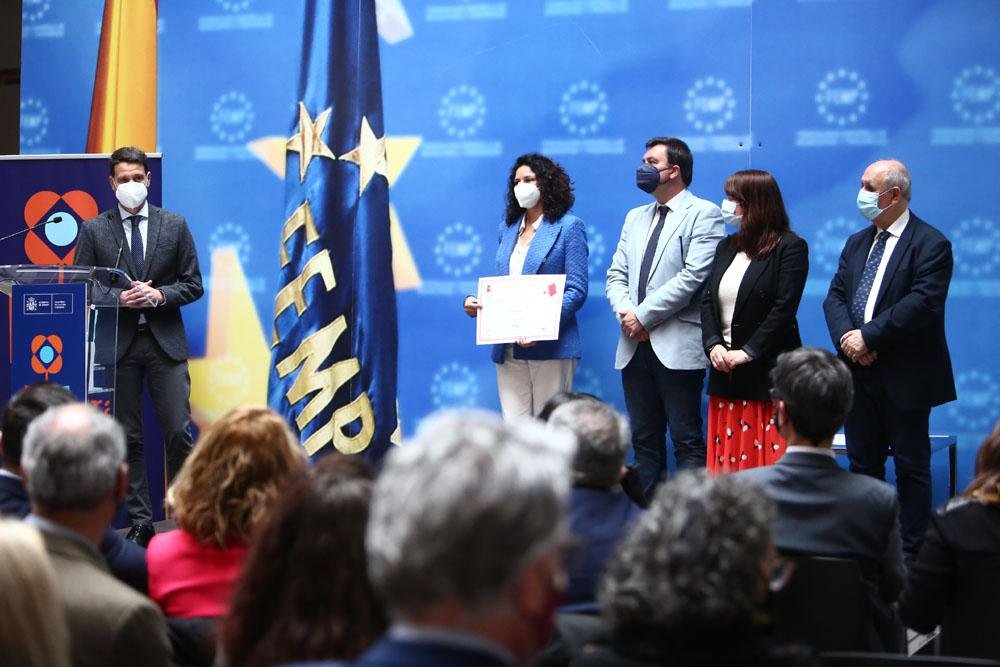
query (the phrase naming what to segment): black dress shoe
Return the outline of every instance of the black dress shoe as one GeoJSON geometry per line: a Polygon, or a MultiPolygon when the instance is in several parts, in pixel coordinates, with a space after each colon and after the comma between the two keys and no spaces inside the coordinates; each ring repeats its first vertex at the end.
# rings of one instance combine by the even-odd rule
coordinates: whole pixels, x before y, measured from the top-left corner
{"type": "Polygon", "coordinates": [[[150,523],[140,523],[132,526],[124,539],[135,543],[144,548],[146,548],[152,538],[155,534],[155,527],[150,523]]]}

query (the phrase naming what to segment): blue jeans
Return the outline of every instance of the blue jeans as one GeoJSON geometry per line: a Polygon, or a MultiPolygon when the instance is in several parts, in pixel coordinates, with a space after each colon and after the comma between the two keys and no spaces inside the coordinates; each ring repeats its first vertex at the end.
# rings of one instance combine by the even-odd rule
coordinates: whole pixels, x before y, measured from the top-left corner
{"type": "Polygon", "coordinates": [[[678,470],[705,467],[706,450],[701,409],[701,398],[706,370],[675,370],[665,367],[658,359],[649,342],[639,344],[633,357],[621,373],[626,405],[631,424],[635,460],[646,496],[651,499],[657,484],[664,478],[667,469],[666,438],[668,431],[674,447],[674,455],[678,470]]]}

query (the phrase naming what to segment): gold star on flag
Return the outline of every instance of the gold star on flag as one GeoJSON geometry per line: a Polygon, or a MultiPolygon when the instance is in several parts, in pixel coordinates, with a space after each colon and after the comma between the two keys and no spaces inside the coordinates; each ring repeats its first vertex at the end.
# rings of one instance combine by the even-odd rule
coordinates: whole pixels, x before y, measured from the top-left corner
{"type": "Polygon", "coordinates": [[[356,148],[340,157],[339,159],[357,164],[360,168],[359,185],[359,196],[363,193],[366,187],[376,173],[386,176],[387,170],[385,136],[377,139],[366,117],[363,117],[360,134],[359,144],[356,148]]]}
{"type": "Polygon", "coordinates": [[[297,131],[286,142],[287,151],[300,153],[300,182],[303,182],[306,171],[313,157],[325,157],[335,160],[336,157],[322,138],[322,134],[328,121],[332,109],[328,108],[319,114],[314,123],[302,101],[299,101],[299,123],[297,131]]]}

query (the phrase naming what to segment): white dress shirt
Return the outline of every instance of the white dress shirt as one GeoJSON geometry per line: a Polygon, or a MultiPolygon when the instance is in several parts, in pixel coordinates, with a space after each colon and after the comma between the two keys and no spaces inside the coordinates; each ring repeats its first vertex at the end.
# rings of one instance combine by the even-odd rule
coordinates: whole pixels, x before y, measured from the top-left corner
{"type": "MultiPolygon", "coordinates": [[[[522,216],[519,228],[518,237],[509,261],[509,275],[514,276],[518,276],[522,274],[524,263],[531,243],[521,244],[521,236],[525,229],[525,216],[522,216]]],[[[540,216],[531,224],[532,230],[536,232],[544,216],[540,216]]]]}
{"type": "MultiPolygon", "coordinates": [[[[877,270],[866,304],[864,314],[864,323],[868,322],[872,319],[875,306],[888,262],[898,241],[910,218],[909,210],[907,208],[886,230],[890,235],[886,240],[886,245],[877,270]]],[[[874,239],[869,251],[869,257],[876,242],[874,239]]],[[[875,236],[876,240],[881,231],[877,231],[875,236]]]]}
{"type": "Polygon", "coordinates": [[[744,252],[738,252],[721,278],[717,292],[722,336],[727,346],[732,344],[731,333],[731,328],[738,292],[745,274],[751,262],[749,256],[744,252]]]}
{"type": "MultiPolygon", "coordinates": [[[[131,250],[131,242],[132,222],[126,219],[133,215],[137,215],[141,216],[139,223],[139,231],[143,247],[143,258],[147,255],[146,251],[147,247],[149,209],[148,202],[144,202],[142,207],[137,214],[130,213],[119,204],[119,210],[122,218],[125,235],[125,240],[128,245],[129,250],[131,250]]],[[[133,279],[139,279],[139,276],[133,276],[133,279]]]]}
{"type": "Polygon", "coordinates": [[[788,445],[784,454],[795,453],[800,453],[824,456],[835,459],[836,456],[832,449],[828,447],[824,447],[795,445],[788,445]]]}
{"type": "MultiPolygon", "coordinates": [[[[646,233],[646,241],[645,245],[647,246],[658,221],[660,212],[658,208],[662,205],[657,201],[656,206],[653,210],[653,214],[646,233]]],[[[666,227],[666,222],[670,216],[676,209],[676,205],[677,199],[683,195],[687,190],[683,190],[665,203],[669,210],[665,218],[664,227],[666,227]]]]}

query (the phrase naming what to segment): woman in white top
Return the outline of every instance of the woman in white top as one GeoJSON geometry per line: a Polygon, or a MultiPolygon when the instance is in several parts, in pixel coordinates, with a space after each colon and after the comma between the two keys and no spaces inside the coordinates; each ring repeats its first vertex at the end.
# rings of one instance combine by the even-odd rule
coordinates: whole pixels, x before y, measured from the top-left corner
{"type": "Polygon", "coordinates": [[[707,467],[714,472],[727,472],[771,464],[781,457],[786,445],[774,424],[769,375],[779,353],[802,346],[796,316],[808,271],[808,250],[806,242],[792,231],[778,184],[768,171],[746,170],[733,173],[723,186],[727,198],[721,205],[725,220],[739,229],[719,243],[701,305],[704,348],[711,362],[708,389],[709,398],[707,467]]]}
{"type": "MultiPolygon", "coordinates": [[[[588,249],[584,221],[568,213],[574,202],[572,184],[564,169],[557,163],[542,155],[532,153],[519,156],[511,170],[507,185],[505,217],[499,228],[494,275],[566,274],[558,339],[550,341],[520,340],[513,344],[495,345],[492,354],[497,370],[498,391],[504,419],[538,414],[548,399],[557,393],[571,390],[576,361],[580,357],[581,347],[575,314],[586,299],[588,288],[588,249]]],[[[475,296],[467,296],[464,303],[464,311],[475,318],[481,308],[475,296]]]]}

